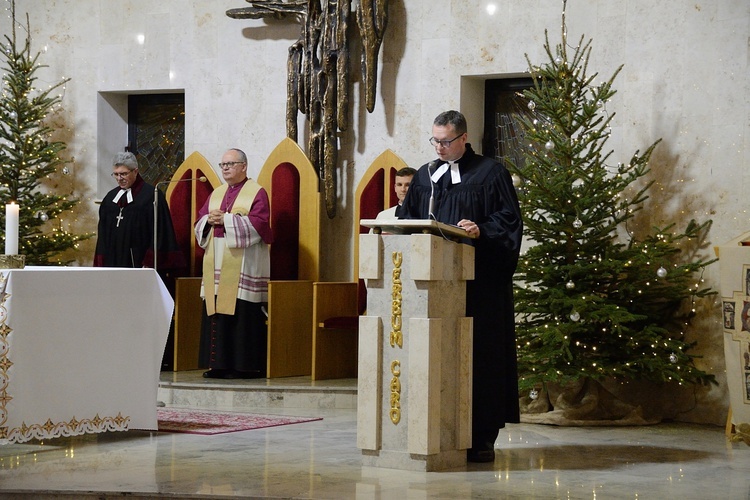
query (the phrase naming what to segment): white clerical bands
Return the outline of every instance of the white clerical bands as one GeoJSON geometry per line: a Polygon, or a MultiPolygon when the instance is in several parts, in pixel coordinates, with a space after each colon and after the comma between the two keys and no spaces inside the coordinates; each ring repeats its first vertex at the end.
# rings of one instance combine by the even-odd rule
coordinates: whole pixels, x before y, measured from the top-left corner
{"type": "Polygon", "coordinates": [[[431,176],[432,182],[437,182],[450,167],[452,185],[453,184],[461,183],[461,178],[458,163],[449,161],[440,166],[431,176]]]}
{"type": "Polygon", "coordinates": [[[133,199],[133,196],[130,188],[126,189],[121,189],[114,198],[112,202],[116,204],[123,195],[127,194],[127,198],[126,198],[128,203],[132,203],[133,199]]]}

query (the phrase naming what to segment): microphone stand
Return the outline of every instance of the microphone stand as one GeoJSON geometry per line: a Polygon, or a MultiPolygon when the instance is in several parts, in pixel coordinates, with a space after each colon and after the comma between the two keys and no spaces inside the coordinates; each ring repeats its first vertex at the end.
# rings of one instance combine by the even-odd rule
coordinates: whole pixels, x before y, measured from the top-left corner
{"type": "Polygon", "coordinates": [[[431,192],[429,200],[428,215],[428,219],[436,220],[434,213],[434,191],[435,183],[432,178],[437,161],[433,160],[427,165],[429,181],[430,179],[431,192]]]}
{"type": "Polygon", "coordinates": [[[159,186],[174,183],[190,181],[195,181],[206,182],[207,178],[204,176],[194,178],[190,178],[175,180],[167,180],[156,183],[154,187],[154,200],[153,198],[154,216],[153,241],[153,267],[158,273],[157,265],[158,243],[158,196],[159,192],[158,190],[159,186]]]}

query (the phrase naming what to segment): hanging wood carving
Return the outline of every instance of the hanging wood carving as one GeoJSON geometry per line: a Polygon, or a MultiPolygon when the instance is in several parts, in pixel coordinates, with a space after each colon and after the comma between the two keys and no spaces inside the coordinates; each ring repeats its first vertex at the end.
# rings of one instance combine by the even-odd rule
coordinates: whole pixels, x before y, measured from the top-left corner
{"type": "MultiPolygon", "coordinates": [[[[308,154],[323,182],[326,210],[329,218],[334,218],[336,211],[336,172],[338,161],[337,132],[348,130],[350,66],[349,27],[352,0],[245,0],[252,6],[227,10],[227,16],[236,19],[259,19],[264,18],[293,19],[301,25],[301,36],[289,49],[287,64],[287,92],[286,125],[288,137],[298,142],[297,116],[299,112],[306,115],[309,129],[308,154]]],[[[361,64],[363,91],[368,112],[374,111],[377,82],[377,60],[387,23],[388,0],[354,0],[356,6],[355,15],[362,41],[363,51],[361,64]]]]}

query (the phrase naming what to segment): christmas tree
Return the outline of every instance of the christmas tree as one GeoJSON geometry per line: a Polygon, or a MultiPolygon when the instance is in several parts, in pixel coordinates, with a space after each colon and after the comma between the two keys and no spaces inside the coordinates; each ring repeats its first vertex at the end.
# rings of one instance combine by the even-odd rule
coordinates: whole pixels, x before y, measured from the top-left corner
{"type": "Polygon", "coordinates": [[[517,272],[515,289],[520,393],[534,396],[551,381],[561,385],[588,380],[641,380],[690,384],[713,382],[713,376],[696,367],[685,332],[699,299],[716,293],[703,285],[702,272],[713,261],[699,257],[712,221],[698,222],[691,220],[681,232],[676,229],[676,222],[638,232],[639,220],[654,181],[648,180],[650,156],[661,140],[632,155],[627,162],[611,164],[612,152],[605,149],[614,116],[606,111],[606,102],[615,94],[613,83],[622,66],[608,80],[594,84],[597,74],[587,75],[591,44],[582,37],[576,48],[568,46],[564,12],[561,43],[553,49],[545,32],[546,64],[535,65],[527,58],[534,86],[523,93],[524,113],[519,117],[523,146],[522,161],[511,162],[511,169],[516,178],[529,248],[522,254],[517,272]]]}
{"type": "MultiPolygon", "coordinates": [[[[77,205],[80,200],[64,195],[56,194],[45,189],[44,182],[56,175],[68,173],[66,162],[59,154],[67,147],[64,143],[51,140],[53,130],[45,124],[45,118],[60,105],[61,96],[55,93],[67,83],[67,78],[42,90],[36,83],[38,69],[46,67],[37,62],[42,53],[31,54],[30,24],[27,16],[25,29],[26,35],[22,44],[17,38],[17,30],[25,27],[16,23],[15,2],[10,1],[12,27],[10,35],[4,35],[5,43],[2,49],[3,66],[2,91],[0,98],[0,199],[17,203],[20,207],[18,252],[25,256],[25,263],[35,265],[66,264],[60,258],[61,253],[77,246],[79,241],[89,238],[89,234],[77,235],[67,231],[61,217],[77,205]]],[[[0,214],[0,227],[5,227],[5,211],[0,214]]]]}

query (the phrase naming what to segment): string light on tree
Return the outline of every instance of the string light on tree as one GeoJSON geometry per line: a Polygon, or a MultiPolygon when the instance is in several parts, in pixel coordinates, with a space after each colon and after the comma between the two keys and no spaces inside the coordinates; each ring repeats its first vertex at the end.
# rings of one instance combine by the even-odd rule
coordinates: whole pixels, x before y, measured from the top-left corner
{"type": "MultiPolygon", "coordinates": [[[[649,161],[660,140],[620,161],[605,147],[612,134],[615,114],[608,111],[616,92],[612,86],[621,68],[605,79],[588,74],[592,41],[569,44],[563,15],[562,42],[552,46],[546,33],[544,49],[548,62],[536,64],[526,57],[533,87],[524,92],[515,135],[522,150],[506,156],[512,174],[520,179],[518,194],[529,244],[518,264],[515,293],[520,389],[527,391],[551,381],[562,382],[586,378],[600,380],[615,376],[618,380],[641,379],[689,384],[715,381],[712,375],[695,366],[684,332],[695,311],[696,301],[716,293],[694,278],[715,260],[703,257],[704,240],[712,223],[692,221],[665,224],[651,231],[633,229],[652,226],[646,204],[651,186],[649,161]]],[[[627,121],[639,122],[639,116],[627,121]]]]}
{"type": "Polygon", "coordinates": [[[59,154],[67,147],[64,143],[52,139],[54,130],[44,122],[51,112],[60,107],[60,96],[55,97],[53,91],[67,83],[67,78],[43,91],[35,83],[37,79],[36,72],[44,66],[39,59],[41,53],[32,54],[29,23],[25,26],[16,23],[15,10],[15,1],[11,0],[9,4],[11,29],[6,31],[3,57],[3,91],[0,97],[0,166],[0,199],[14,199],[20,206],[19,253],[24,254],[26,263],[34,265],[67,264],[60,257],[61,253],[76,247],[78,242],[88,238],[90,234],[77,235],[59,227],[50,227],[46,223],[57,220],[78,204],[78,199],[57,194],[51,189],[45,188],[41,183],[47,179],[55,180],[58,170],[66,164],[59,154]],[[26,37],[17,39],[17,26],[26,37]]]}

